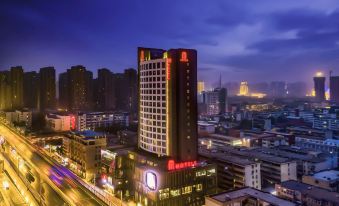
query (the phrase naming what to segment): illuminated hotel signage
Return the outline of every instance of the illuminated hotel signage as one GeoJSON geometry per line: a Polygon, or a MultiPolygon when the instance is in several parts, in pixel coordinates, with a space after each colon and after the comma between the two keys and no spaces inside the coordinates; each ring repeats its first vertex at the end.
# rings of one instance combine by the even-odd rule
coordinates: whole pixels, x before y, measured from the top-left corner
{"type": "Polygon", "coordinates": [[[157,184],[157,178],[155,173],[151,172],[147,172],[146,175],[146,183],[147,187],[151,190],[156,190],[157,184]]]}
{"type": "Polygon", "coordinates": [[[182,169],[194,167],[197,165],[197,161],[190,161],[177,163],[173,160],[169,160],[168,163],[167,167],[169,171],[177,170],[182,169]]]}
{"type": "Polygon", "coordinates": [[[187,53],[186,51],[182,51],[181,53],[181,57],[180,62],[188,62],[187,53]]]}
{"type": "Polygon", "coordinates": [[[171,58],[167,58],[166,62],[167,66],[166,64],[167,69],[167,73],[166,77],[167,75],[167,80],[170,80],[171,74],[171,70],[170,65],[171,67],[172,59],[171,58]]]}
{"type": "Polygon", "coordinates": [[[144,52],[145,51],[141,50],[140,55],[140,61],[144,61],[145,57],[144,52]]]}
{"type": "Polygon", "coordinates": [[[70,118],[70,121],[71,125],[70,125],[72,130],[75,130],[75,126],[76,128],[75,123],[75,117],[73,114],[70,118]]]}

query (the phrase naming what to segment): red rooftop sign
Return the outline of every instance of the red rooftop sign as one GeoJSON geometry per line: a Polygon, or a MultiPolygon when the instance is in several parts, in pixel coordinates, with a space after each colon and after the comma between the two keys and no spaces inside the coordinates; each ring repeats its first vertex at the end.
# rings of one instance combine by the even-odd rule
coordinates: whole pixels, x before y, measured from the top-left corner
{"type": "Polygon", "coordinates": [[[190,161],[177,163],[173,160],[169,160],[167,166],[169,171],[182,169],[186,168],[190,168],[195,166],[197,165],[197,161],[190,161]]]}

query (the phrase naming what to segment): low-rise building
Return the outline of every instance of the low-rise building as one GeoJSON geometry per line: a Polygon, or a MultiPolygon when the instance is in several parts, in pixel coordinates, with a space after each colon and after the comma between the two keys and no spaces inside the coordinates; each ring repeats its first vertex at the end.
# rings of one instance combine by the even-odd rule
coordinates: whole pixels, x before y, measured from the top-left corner
{"type": "Polygon", "coordinates": [[[240,189],[235,190],[221,193],[205,197],[205,205],[208,206],[245,206],[249,205],[274,206],[296,206],[296,204],[292,202],[275,196],[269,193],[263,192],[259,190],[253,188],[249,188],[245,187],[240,189]]]}
{"type": "Polygon", "coordinates": [[[69,115],[50,114],[47,114],[45,118],[46,122],[46,127],[51,130],[57,132],[66,131],[70,131],[71,129],[71,116],[69,115]]]}
{"type": "Polygon", "coordinates": [[[252,187],[257,189],[261,189],[261,182],[260,163],[249,159],[244,157],[226,154],[218,153],[211,153],[199,151],[200,156],[209,160],[217,164],[217,171],[218,187],[222,189],[227,190],[245,187],[252,187]]]}
{"type": "Polygon", "coordinates": [[[63,151],[64,157],[68,159],[69,168],[79,176],[88,180],[92,180],[96,175],[100,166],[101,156],[101,149],[104,149],[106,146],[106,137],[103,133],[99,133],[88,130],[87,131],[75,132],[71,132],[63,137],[63,151]]]}
{"type": "Polygon", "coordinates": [[[272,155],[279,157],[284,157],[296,161],[297,165],[297,170],[298,176],[301,180],[302,175],[306,175],[323,170],[335,168],[337,165],[337,158],[332,155],[310,150],[301,150],[300,148],[287,146],[279,146],[281,147],[269,148],[261,148],[255,149],[256,151],[272,155]]]}
{"type": "Polygon", "coordinates": [[[248,149],[239,149],[232,147],[224,147],[219,149],[220,151],[238,156],[242,156],[248,158],[252,160],[260,163],[261,173],[262,187],[267,188],[272,186],[276,183],[279,183],[288,180],[297,180],[297,164],[295,160],[288,158],[276,156],[271,154],[267,154],[259,151],[248,149]]]}
{"type": "Polygon", "coordinates": [[[142,205],[174,205],[178,206],[195,205],[204,205],[204,196],[216,193],[217,187],[217,171],[215,164],[208,164],[203,161],[176,162],[168,157],[160,157],[141,151],[134,151],[130,149],[111,150],[103,152],[102,166],[102,181],[106,189],[110,192],[119,197],[128,197],[133,196],[136,202],[141,202],[142,205]]]}
{"type": "Polygon", "coordinates": [[[275,147],[284,145],[288,145],[288,143],[284,137],[280,136],[274,136],[270,137],[264,138],[262,140],[262,147],[271,148],[271,147],[275,147]]]}
{"type": "Polygon", "coordinates": [[[199,121],[198,124],[198,134],[201,135],[206,135],[215,133],[215,125],[207,122],[199,121]]]}
{"type": "Polygon", "coordinates": [[[76,123],[75,124],[76,130],[80,131],[89,130],[94,130],[97,128],[105,127],[109,127],[115,124],[118,124],[124,126],[129,126],[129,113],[123,112],[91,112],[83,113],[85,112],[80,112],[75,115],[75,119],[76,123]]]}
{"type": "Polygon", "coordinates": [[[339,171],[337,170],[325,170],[327,171],[323,171],[316,173],[312,175],[304,175],[302,178],[302,182],[308,184],[312,185],[329,190],[329,191],[338,192],[339,192],[339,171]]]}
{"type": "Polygon", "coordinates": [[[324,130],[339,130],[339,120],[336,113],[321,113],[319,114],[315,114],[315,117],[313,123],[313,128],[324,130]]]}
{"type": "Polygon", "coordinates": [[[3,112],[5,113],[5,117],[7,121],[16,124],[23,124],[23,126],[30,127],[31,127],[32,123],[32,112],[28,110],[17,110],[13,111],[3,112]]]}
{"type": "Polygon", "coordinates": [[[210,147],[221,147],[226,145],[237,146],[242,146],[243,142],[243,141],[241,138],[230,136],[218,134],[211,134],[202,138],[199,138],[200,143],[203,144],[209,144],[210,147]]]}
{"type": "Polygon", "coordinates": [[[339,205],[339,198],[338,193],[329,191],[321,188],[300,182],[291,180],[289,181],[283,182],[280,184],[276,184],[275,188],[276,190],[277,196],[286,199],[296,202],[301,205],[314,206],[335,206],[339,205]]]}

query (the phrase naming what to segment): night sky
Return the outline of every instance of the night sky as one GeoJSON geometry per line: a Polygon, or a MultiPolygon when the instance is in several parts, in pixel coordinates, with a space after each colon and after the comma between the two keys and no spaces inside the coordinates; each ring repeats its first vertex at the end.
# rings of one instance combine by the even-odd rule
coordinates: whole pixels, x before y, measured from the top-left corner
{"type": "Polygon", "coordinates": [[[11,66],[22,65],[25,70],[35,70],[44,66],[55,66],[58,72],[62,72],[71,66],[81,64],[94,71],[99,68],[106,67],[117,73],[128,67],[136,68],[136,50],[138,46],[162,48],[194,48],[198,50],[199,66],[199,79],[214,83],[220,74],[225,82],[245,80],[255,82],[278,80],[312,82],[311,76],[318,70],[327,72],[331,69],[339,76],[339,0],[286,0],[282,1],[268,0],[255,1],[215,0],[120,0],[1,0],[0,7],[0,69],[5,70],[11,66]]]}

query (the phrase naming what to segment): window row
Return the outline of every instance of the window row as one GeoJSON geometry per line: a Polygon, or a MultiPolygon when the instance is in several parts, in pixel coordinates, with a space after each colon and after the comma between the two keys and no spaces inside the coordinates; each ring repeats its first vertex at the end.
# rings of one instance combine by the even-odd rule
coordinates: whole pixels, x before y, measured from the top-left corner
{"type": "Polygon", "coordinates": [[[155,63],[142,64],[141,66],[141,70],[155,69],[160,68],[165,68],[166,66],[165,62],[153,62],[155,63]]]}
{"type": "Polygon", "coordinates": [[[152,114],[140,114],[140,115],[141,118],[145,118],[155,120],[164,120],[165,122],[166,118],[166,115],[158,115],[154,114],[150,113],[152,114]]]}
{"type": "Polygon", "coordinates": [[[149,143],[152,143],[152,141],[157,141],[155,140],[161,141],[159,140],[164,141],[166,141],[166,135],[164,134],[158,134],[152,133],[145,131],[141,131],[144,133],[140,134],[141,141],[149,143]]]}
{"type": "Polygon", "coordinates": [[[165,128],[166,126],[166,122],[160,121],[154,121],[142,119],[140,121],[141,128],[144,126],[151,126],[151,125],[165,128]]]}
{"type": "Polygon", "coordinates": [[[141,106],[148,107],[158,107],[165,108],[166,106],[166,102],[160,102],[162,103],[158,102],[151,102],[141,101],[140,104],[141,106]]]}
{"type": "Polygon", "coordinates": [[[140,78],[140,82],[141,84],[146,83],[162,82],[160,81],[165,82],[165,80],[166,80],[164,76],[160,77],[150,77],[140,78]]]}
{"type": "Polygon", "coordinates": [[[140,74],[141,77],[150,76],[154,76],[158,75],[156,76],[164,75],[166,74],[166,70],[164,69],[160,70],[156,70],[148,71],[141,71],[140,74]]]}
{"type": "Polygon", "coordinates": [[[143,133],[144,132],[146,136],[147,131],[148,132],[154,132],[158,134],[166,134],[166,128],[160,128],[149,126],[144,126],[140,128],[141,130],[139,131],[144,131],[140,133],[143,133]]]}
{"type": "Polygon", "coordinates": [[[142,95],[140,99],[141,101],[144,100],[148,101],[146,100],[151,101],[158,101],[163,100],[161,101],[166,101],[166,96],[161,95],[163,96],[150,96],[142,95]]]}
{"type": "Polygon", "coordinates": [[[166,90],[162,89],[143,89],[139,92],[141,92],[141,94],[161,94],[165,95],[166,94],[166,90]]]}
{"type": "Polygon", "coordinates": [[[141,111],[145,113],[151,113],[162,114],[166,114],[166,109],[162,109],[148,108],[141,108],[141,111]]]}

